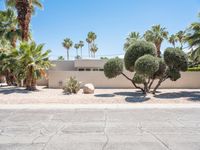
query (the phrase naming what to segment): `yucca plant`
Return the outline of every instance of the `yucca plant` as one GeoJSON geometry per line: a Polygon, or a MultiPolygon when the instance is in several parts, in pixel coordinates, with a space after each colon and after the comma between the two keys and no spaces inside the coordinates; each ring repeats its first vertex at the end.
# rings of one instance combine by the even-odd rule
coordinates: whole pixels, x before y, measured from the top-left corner
{"type": "Polygon", "coordinates": [[[74,93],[72,94],[77,94],[80,89],[80,82],[78,80],[77,81],[75,77],[71,77],[67,80],[66,84],[63,89],[64,91],[64,93],[70,94],[74,93]]]}

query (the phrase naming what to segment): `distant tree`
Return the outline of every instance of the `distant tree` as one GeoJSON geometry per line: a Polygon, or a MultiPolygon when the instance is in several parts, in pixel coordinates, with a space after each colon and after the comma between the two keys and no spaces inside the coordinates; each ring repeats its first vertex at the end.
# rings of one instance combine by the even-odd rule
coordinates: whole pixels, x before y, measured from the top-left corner
{"type": "Polygon", "coordinates": [[[144,35],[144,39],[145,37],[146,41],[153,42],[155,44],[157,51],[157,56],[160,57],[161,57],[161,45],[163,41],[163,40],[168,38],[168,31],[167,33],[166,28],[162,27],[159,25],[155,25],[154,27],[153,25],[151,29],[146,31],[144,35]]]}
{"type": "Polygon", "coordinates": [[[97,37],[97,35],[93,32],[89,32],[87,36],[86,40],[88,44],[88,46],[89,58],[91,55],[91,46],[94,45],[95,41],[97,37]]]}
{"type": "Polygon", "coordinates": [[[174,48],[176,47],[176,43],[178,40],[177,36],[173,34],[169,37],[169,39],[168,40],[170,44],[172,44],[174,48]]]}
{"type": "Polygon", "coordinates": [[[83,41],[79,41],[79,46],[81,50],[81,59],[82,57],[82,49],[84,46],[84,42],[83,41]]]}
{"type": "Polygon", "coordinates": [[[65,40],[64,38],[63,44],[62,42],[63,47],[67,49],[67,60],[69,60],[69,50],[73,45],[73,43],[71,39],[70,38],[66,38],[65,40]]]}
{"type": "Polygon", "coordinates": [[[109,58],[107,57],[100,57],[101,60],[109,60],[109,58]]]}
{"type": "Polygon", "coordinates": [[[126,41],[124,45],[124,50],[126,51],[130,45],[136,41],[141,39],[140,33],[138,32],[131,32],[126,39],[126,41]]]}
{"type": "Polygon", "coordinates": [[[57,60],[62,61],[64,60],[64,57],[63,56],[59,56],[57,60]]]}
{"type": "Polygon", "coordinates": [[[183,45],[185,42],[185,37],[186,39],[185,32],[186,31],[178,31],[180,32],[176,33],[177,40],[180,44],[180,49],[183,50],[183,45]]]}
{"type": "Polygon", "coordinates": [[[92,44],[91,47],[91,51],[93,55],[93,58],[95,58],[95,53],[97,52],[98,48],[96,44],[92,44]]]}
{"type": "Polygon", "coordinates": [[[75,44],[74,47],[76,50],[76,56],[80,56],[78,54],[79,44],[75,44]]]}

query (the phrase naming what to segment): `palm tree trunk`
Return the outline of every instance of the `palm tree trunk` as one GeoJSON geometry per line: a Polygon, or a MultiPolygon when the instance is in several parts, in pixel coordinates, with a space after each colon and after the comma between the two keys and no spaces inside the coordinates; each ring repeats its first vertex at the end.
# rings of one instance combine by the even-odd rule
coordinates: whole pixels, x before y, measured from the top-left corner
{"type": "Polygon", "coordinates": [[[82,58],[82,46],[81,48],[81,60],[82,58]]]}
{"type": "Polygon", "coordinates": [[[69,49],[67,49],[67,60],[69,60],[69,49]]]}
{"type": "Polygon", "coordinates": [[[90,59],[90,44],[88,42],[88,53],[90,59]]]}
{"type": "Polygon", "coordinates": [[[158,44],[154,44],[156,45],[157,53],[157,57],[161,57],[161,53],[160,49],[161,47],[161,43],[156,43],[158,44]]]}
{"type": "Polygon", "coordinates": [[[31,18],[32,10],[31,5],[32,7],[32,0],[16,0],[16,7],[18,15],[18,20],[20,27],[22,30],[22,40],[24,41],[28,41],[29,37],[29,26],[31,18]]]}
{"type": "Polygon", "coordinates": [[[36,81],[37,81],[34,77],[31,82],[31,90],[33,91],[37,90],[36,85],[36,81]]]}

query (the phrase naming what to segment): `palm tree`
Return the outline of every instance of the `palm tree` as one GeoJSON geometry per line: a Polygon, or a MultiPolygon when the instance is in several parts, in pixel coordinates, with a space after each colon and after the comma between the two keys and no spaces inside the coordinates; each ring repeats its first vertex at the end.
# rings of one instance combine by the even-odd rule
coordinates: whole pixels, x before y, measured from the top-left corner
{"type": "Polygon", "coordinates": [[[46,73],[45,71],[51,66],[51,62],[49,60],[49,55],[51,51],[49,50],[47,50],[43,52],[44,44],[35,45],[37,44],[35,42],[31,42],[30,44],[26,42],[20,44],[19,50],[16,51],[18,55],[18,59],[20,63],[21,67],[25,69],[26,88],[28,90],[36,90],[36,80],[42,77],[46,77],[46,73]]]}
{"type": "Polygon", "coordinates": [[[141,39],[140,33],[138,32],[131,32],[126,39],[126,41],[124,45],[124,50],[126,51],[131,44],[140,39],[141,39]]]}
{"type": "Polygon", "coordinates": [[[183,49],[183,45],[185,41],[185,37],[186,39],[185,35],[185,31],[180,31],[177,33],[176,34],[177,39],[180,44],[180,49],[182,50],[183,49]]]}
{"type": "Polygon", "coordinates": [[[81,50],[81,59],[82,57],[82,49],[84,45],[84,42],[83,41],[79,41],[79,46],[81,50]]]}
{"type": "Polygon", "coordinates": [[[93,32],[89,32],[87,36],[86,42],[87,41],[89,45],[88,47],[89,47],[88,51],[89,49],[89,58],[90,56],[91,45],[94,44],[97,37],[97,35],[93,32]]]}
{"type": "Polygon", "coordinates": [[[17,15],[19,25],[22,31],[22,40],[24,41],[28,41],[29,37],[29,26],[31,19],[32,14],[35,12],[35,7],[42,8],[42,5],[39,0],[6,0],[6,4],[7,6],[12,8],[16,10],[18,15],[18,17],[17,15]]]}
{"type": "Polygon", "coordinates": [[[176,47],[176,43],[178,40],[177,36],[173,34],[169,37],[169,39],[168,40],[170,44],[172,44],[174,48],[176,47]]]}
{"type": "Polygon", "coordinates": [[[156,26],[152,26],[151,30],[147,30],[144,35],[144,37],[146,40],[154,43],[157,49],[157,56],[160,57],[161,57],[161,50],[160,52],[162,41],[163,43],[163,40],[168,38],[168,31],[167,33],[166,28],[163,28],[159,25],[154,25],[156,26]]]}
{"type": "MultiPolygon", "coordinates": [[[[188,32],[185,39],[189,44],[190,48],[191,48],[191,52],[189,54],[191,60],[196,64],[200,64],[200,22],[195,22],[191,24],[188,30],[188,32]]],[[[200,19],[200,16],[199,17],[200,19]]]]}
{"type": "Polygon", "coordinates": [[[18,57],[11,51],[8,51],[4,52],[0,52],[0,74],[1,76],[5,76],[7,85],[15,85],[16,81],[16,78],[14,74],[14,70],[17,68],[18,62],[16,57],[18,57]]]}
{"type": "Polygon", "coordinates": [[[78,54],[79,44],[75,44],[74,47],[76,50],[76,57],[77,59],[79,55],[78,54]]]}
{"type": "Polygon", "coordinates": [[[88,53],[90,59],[90,46],[92,42],[92,40],[88,38],[86,38],[86,42],[88,43],[88,53]]]}
{"type": "Polygon", "coordinates": [[[93,58],[95,58],[95,53],[96,53],[98,49],[97,45],[93,43],[91,46],[91,51],[93,54],[93,58]]]}
{"type": "Polygon", "coordinates": [[[67,50],[67,60],[69,60],[69,50],[73,45],[73,43],[70,38],[65,38],[67,39],[64,39],[63,43],[62,43],[64,48],[68,49],[67,50]]]}
{"type": "Polygon", "coordinates": [[[17,19],[13,10],[9,9],[5,10],[7,11],[0,11],[0,38],[1,38],[5,37],[4,38],[9,41],[13,48],[14,47],[15,49],[16,45],[17,39],[20,39],[21,37],[21,31],[22,30],[18,29],[18,24],[17,19]]]}

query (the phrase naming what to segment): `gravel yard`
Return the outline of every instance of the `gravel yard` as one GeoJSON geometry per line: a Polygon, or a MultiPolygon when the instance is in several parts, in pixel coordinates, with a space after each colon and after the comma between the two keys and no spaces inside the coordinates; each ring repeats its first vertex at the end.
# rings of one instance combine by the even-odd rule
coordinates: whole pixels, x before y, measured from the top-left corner
{"type": "Polygon", "coordinates": [[[38,87],[38,91],[32,92],[27,91],[22,88],[14,87],[0,87],[0,104],[50,104],[54,103],[67,104],[109,104],[116,103],[114,104],[127,103],[152,103],[157,104],[170,103],[200,103],[200,89],[160,89],[156,96],[149,94],[145,96],[139,91],[134,89],[96,89],[94,94],[83,94],[81,89],[77,95],[65,95],[62,89],[50,89],[43,87],[38,87]]]}

